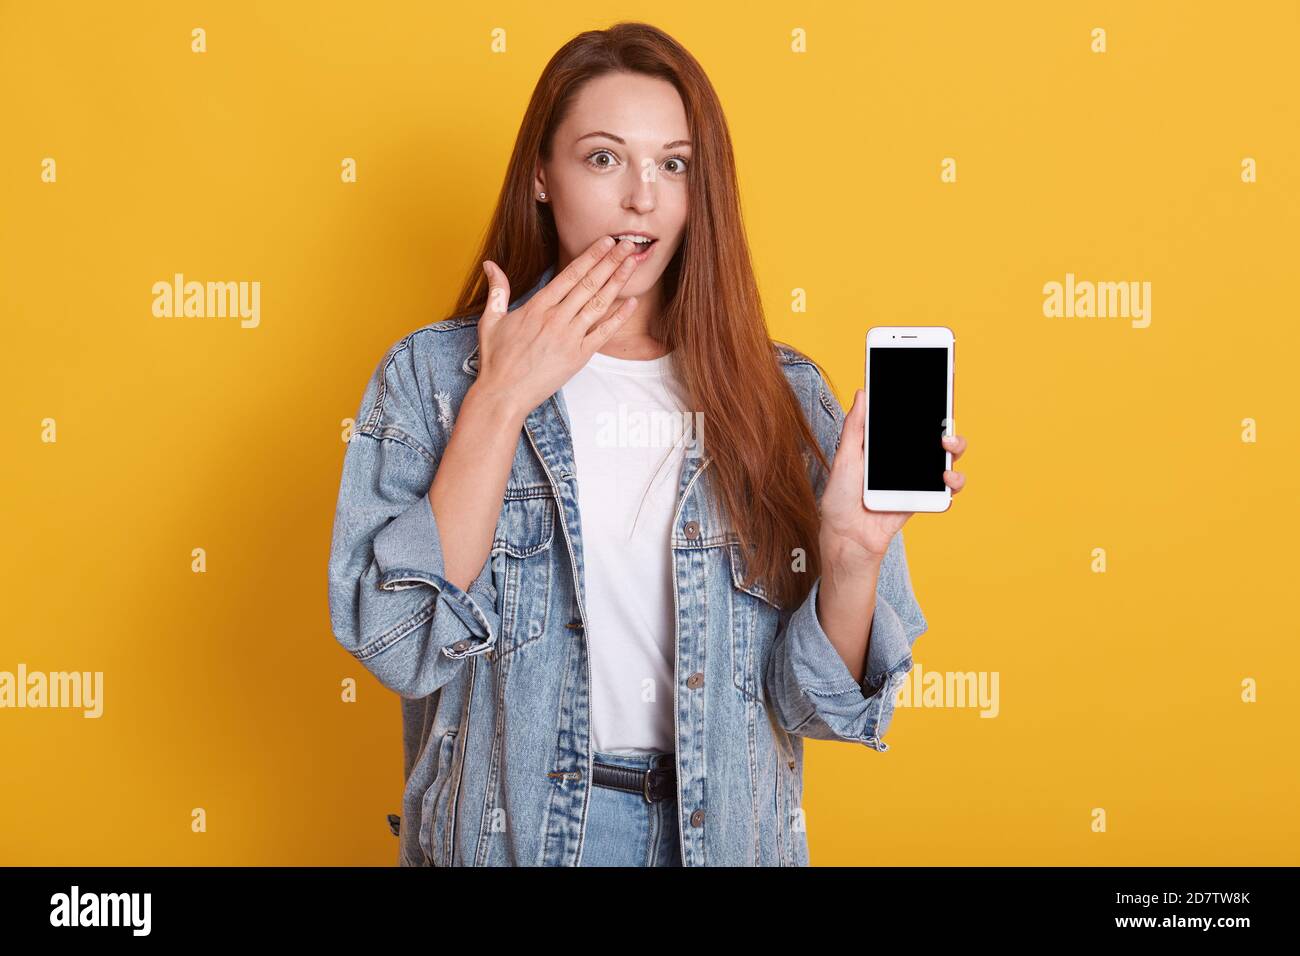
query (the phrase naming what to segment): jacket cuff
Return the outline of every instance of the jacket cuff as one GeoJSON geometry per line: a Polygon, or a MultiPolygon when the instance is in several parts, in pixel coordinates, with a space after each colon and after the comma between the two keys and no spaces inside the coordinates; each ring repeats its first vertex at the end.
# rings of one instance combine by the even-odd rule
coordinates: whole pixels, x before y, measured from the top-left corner
{"type": "Polygon", "coordinates": [[[902,676],[912,669],[911,644],[906,627],[894,607],[883,596],[877,595],[867,656],[865,674],[861,686],[864,696],[871,698],[890,681],[896,684],[902,683],[902,676]]]}
{"type": "Polygon", "coordinates": [[[913,665],[906,630],[896,611],[883,596],[877,594],[867,658],[866,674],[862,682],[856,681],[821,625],[816,613],[816,603],[821,581],[820,576],[814,583],[806,599],[793,613],[788,625],[789,659],[797,683],[813,709],[808,719],[818,718],[840,739],[859,742],[883,753],[890,748],[881,738],[891,722],[898,688],[913,665]]]}
{"type": "Polygon", "coordinates": [[[488,617],[478,602],[485,599],[491,607],[490,576],[491,561],[486,562],[483,571],[467,592],[444,578],[444,562],[436,519],[427,494],[423,494],[403,513],[389,522],[376,536],[373,543],[374,556],[379,573],[378,588],[393,591],[422,586],[434,588],[440,601],[464,626],[473,641],[461,639],[440,648],[444,656],[454,659],[485,653],[496,645],[496,637],[488,617]]]}

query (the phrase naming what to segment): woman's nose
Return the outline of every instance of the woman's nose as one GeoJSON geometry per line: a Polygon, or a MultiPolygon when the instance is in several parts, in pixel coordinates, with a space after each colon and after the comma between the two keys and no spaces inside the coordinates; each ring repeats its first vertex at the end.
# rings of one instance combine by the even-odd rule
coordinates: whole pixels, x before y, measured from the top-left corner
{"type": "Polygon", "coordinates": [[[649,166],[646,170],[637,170],[633,173],[628,195],[625,201],[625,205],[640,212],[648,212],[654,208],[657,183],[653,166],[649,166]]]}

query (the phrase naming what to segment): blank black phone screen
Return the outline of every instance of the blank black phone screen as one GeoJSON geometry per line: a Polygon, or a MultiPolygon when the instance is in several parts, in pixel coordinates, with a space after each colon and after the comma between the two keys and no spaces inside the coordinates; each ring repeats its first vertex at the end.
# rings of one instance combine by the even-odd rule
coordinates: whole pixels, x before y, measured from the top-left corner
{"type": "Polygon", "coordinates": [[[947,463],[941,437],[946,433],[948,350],[942,347],[869,348],[869,361],[867,486],[870,490],[943,491],[946,486],[942,477],[947,463]]]}

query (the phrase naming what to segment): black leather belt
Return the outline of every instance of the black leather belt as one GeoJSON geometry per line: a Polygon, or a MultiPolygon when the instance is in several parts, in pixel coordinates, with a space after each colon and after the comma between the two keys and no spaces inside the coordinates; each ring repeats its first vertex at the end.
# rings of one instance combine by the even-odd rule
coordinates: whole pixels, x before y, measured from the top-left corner
{"type": "Polygon", "coordinates": [[[640,794],[650,803],[676,798],[676,779],[675,762],[668,762],[666,766],[643,771],[635,768],[593,762],[593,783],[598,786],[640,794]]]}

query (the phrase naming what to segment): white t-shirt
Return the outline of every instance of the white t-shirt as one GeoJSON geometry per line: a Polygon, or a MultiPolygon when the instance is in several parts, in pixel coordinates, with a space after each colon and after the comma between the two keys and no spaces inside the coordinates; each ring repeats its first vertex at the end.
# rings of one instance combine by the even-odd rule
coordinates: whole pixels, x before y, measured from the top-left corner
{"type": "Polygon", "coordinates": [[[670,532],[686,447],[697,435],[684,393],[672,369],[672,354],[651,360],[627,360],[596,353],[561,389],[572,427],[584,561],[584,581],[592,682],[593,748],[600,752],[628,754],[675,750],[673,709],[675,617],[670,532]]]}

